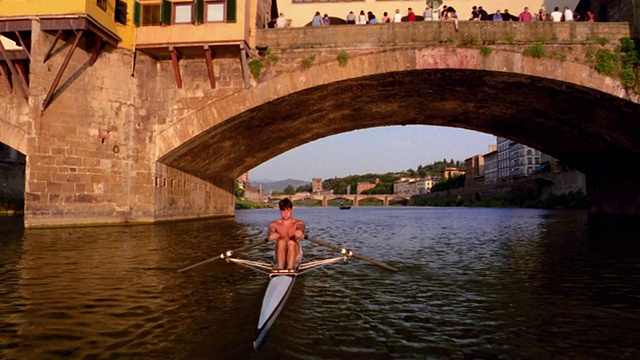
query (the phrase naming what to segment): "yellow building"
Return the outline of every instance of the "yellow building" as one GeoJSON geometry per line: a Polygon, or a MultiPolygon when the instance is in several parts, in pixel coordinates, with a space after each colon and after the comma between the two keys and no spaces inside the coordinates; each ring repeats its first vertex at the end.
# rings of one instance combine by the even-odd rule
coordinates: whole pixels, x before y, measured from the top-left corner
{"type": "MultiPolygon", "coordinates": [[[[18,79],[16,86],[24,97],[28,97],[29,80],[28,71],[31,54],[31,32],[38,30],[51,34],[53,41],[44,59],[45,63],[61,42],[67,43],[67,59],[58,71],[58,78],[62,75],[74,50],[79,47],[92,55],[91,66],[106,47],[127,49],[133,51],[132,72],[135,67],[135,52],[143,52],[157,61],[170,60],[173,64],[177,86],[182,88],[182,80],[178,63],[182,59],[206,59],[211,88],[216,88],[212,62],[215,57],[239,59],[247,70],[248,51],[255,46],[255,29],[267,27],[264,22],[271,10],[271,0],[66,0],[62,1],[40,0],[0,0],[0,65],[0,76],[6,79],[18,79]]],[[[43,104],[45,109],[55,87],[55,83],[43,104]]],[[[245,71],[244,80],[246,86],[249,82],[248,71],[245,71]]],[[[7,85],[13,90],[12,81],[6,80],[7,85]]]]}

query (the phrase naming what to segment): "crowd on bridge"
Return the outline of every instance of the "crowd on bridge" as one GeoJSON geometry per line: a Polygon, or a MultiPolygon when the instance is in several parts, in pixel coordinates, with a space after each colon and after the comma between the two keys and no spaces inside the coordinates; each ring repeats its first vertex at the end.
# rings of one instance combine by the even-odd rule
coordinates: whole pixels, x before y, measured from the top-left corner
{"type": "MultiPolygon", "coordinates": [[[[357,16],[352,10],[344,18],[330,17],[327,13],[323,15],[317,10],[310,23],[311,27],[325,27],[331,25],[332,21],[336,24],[371,25],[379,24],[422,21],[442,21],[453,20],[457,30],[457,22],[461,17],[453,6],[442,5],[442,9],[433,9],[427,4],[421,15],[416,15],[412,8],[408,8],[406,13],[401,13],[400,9],[396,9],[392,15],[385,11],[379,20],[372,11],[361,10],[357,16]]],[[[516,21],[527,22],[540,21],[561,22],[584,21],[595,21],[595,14],[589,10],[584,14],[577,13],[566,6],[562,9],[555,7],[549,14],[545,8],[540,8],[537,13],[531,13],[527,6],[517,16],[510,13],[508,9],[502,10],[498,9],[489,14],[482,6],[472,6],[468,20],[473,21],[516,21]]],[[[272,21],[269,27],[284,28],[289,26],[284,14],[280,13],[278,18],[272,21]]]]}

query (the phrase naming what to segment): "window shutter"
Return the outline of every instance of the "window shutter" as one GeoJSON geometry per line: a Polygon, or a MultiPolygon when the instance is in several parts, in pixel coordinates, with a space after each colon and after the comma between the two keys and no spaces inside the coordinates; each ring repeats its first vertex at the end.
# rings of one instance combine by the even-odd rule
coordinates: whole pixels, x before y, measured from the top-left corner
{"type": "Polygon", "coordinates": [[[162,0],[161,5],[160,14],[160,18],[161,24],[166,25],[171,25],[172,21],[172,4],[170,1],[166,0],[162,0]]]}
{"type": "Polygon", "coordinates": [[[227,7],[226,22],[236,22],[236,0],[227,0],[227,7]]]}
{"type": "Polygon", "coordinates": [[[204,22],[204,0],[194,0],[193,8],[194,14],[193,13],[193,18],[197,24],[205,23],[204,22]]]}
{"type": "Polygon", "coordinates": [[[133,21],[136,26],[140,26],[141,24],[141,4],[137,1],[135,1],[134,4],[134,12],[133,21]]]}

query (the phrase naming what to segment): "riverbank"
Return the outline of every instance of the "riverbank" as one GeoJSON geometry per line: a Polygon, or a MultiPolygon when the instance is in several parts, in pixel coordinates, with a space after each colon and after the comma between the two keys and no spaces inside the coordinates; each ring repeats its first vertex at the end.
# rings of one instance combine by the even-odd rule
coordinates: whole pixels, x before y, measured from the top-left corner
{"type": "Polygon", "coordinates": [[[557,173],[558,174],[538,174],[509,182],[468,188],[468,187],[424,194],[413,197],[409,204],[416,206],[454,206],[477,207],[500,207],[554,209],[587,209],[586,185],[584,175],[576,171],[557,173]]]}

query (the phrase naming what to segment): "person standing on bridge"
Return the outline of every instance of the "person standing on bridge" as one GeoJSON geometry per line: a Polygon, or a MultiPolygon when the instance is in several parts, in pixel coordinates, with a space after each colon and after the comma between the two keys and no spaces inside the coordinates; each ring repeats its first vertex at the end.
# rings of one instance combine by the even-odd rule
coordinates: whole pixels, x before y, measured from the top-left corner
{"type": "Polygon", "coordinates": [[[560,12],[559,7],[555,7],[553,12],[550,15],[551,21],[554,22],[560,22],[562,19],[562,12],[560,12]]]}
{"type": "Polygon", "coordinates": [[[292,201],[288,198],[283,198],[278,204],[281,216],[281,218],[270,223],[268,227],[268,240],[276,241],[276,263],[277,269],[287,269],[292,270],[301,262],[302,254],[300,243],[304,237],[305,223],[292,217],[293,207],[292,201]]]}
{"type": "Polygon", "coordinates": [[[325,13],[322,19],[323,25],[324,26],[329,26],[330,24],[330,19],[328,15],[328,14],[325,13]]]}
{"type": "Polygon", "coordinates": [[[529,11],[529,9],[528,7],[524,7],[524,11],[519,14],[519,21],[524,22],[530,22],[533,20],[533,16],[532,15],[529,11]]]}
{"type": "Polygon", "coordinates": [[[458,20],[458,18],[456,10],[451,6],[444,5],[443,8],[443,16],[442,20],[446,21],[451,20],[453,20],[454,27],[455,31],[459,31],[458,20]]]}
{"type": "Polygon", "coordinates": [[[367,18],[367,17],[365,14],[364,10],[361,10],[359,14],[358,21],[358,25],[365,25],[368,23],[367,18]]]}
{"type": "Polygon", "coordinates": [[[346,23],[349,24],[356,24],[356,17],[352,10],[350,11],[348,15],[346,17],[346,23]]]}
{"type": "Polygon", "coordinates": [[[286,22],[287,22],[284,14],[280,12],[279,16],[276,21],[276,28],[285,28],[286,26],[286,22]]]}
{"type": "Polygon", "coordinates": [[[408,8],[407,18],[407,22],[415,22],[416,17],[414,12],[413,12],[412,8],[408,8]]]}
{"type": "Polygon", "coordinates": [[[390,17],[388,16],[388,12],[384,12],[383,15],[383,17],[381,19],[381,23],[390,23],[390,17]]]}
{"type": "Polygon", "coordinates": [[[396,9],[395,11],[394,20],[393,18],[393,23],[400,23],[402,20],[402,14],[401,14],[399,9],[396,9]]]}
{"type": "Polygon", "coordinates": [[[563,12],[563,21],[568,22],[574,21],[574,15],[572,10],[567,6],[565,6],[563,12]]]}
{"type": "Polygon", "coordinates": [[[317,11],[314,16],[312,20],[311,25],[313,27],[320,27],[324,26],[323,20],[321,15],[319,11],[317,11]]]}
{"type": "Polygon", "coordinates": [[[425,9],[423,13],[423,21],[432,21],[433,19],[433,9],[427,4],[425,9]]]}

